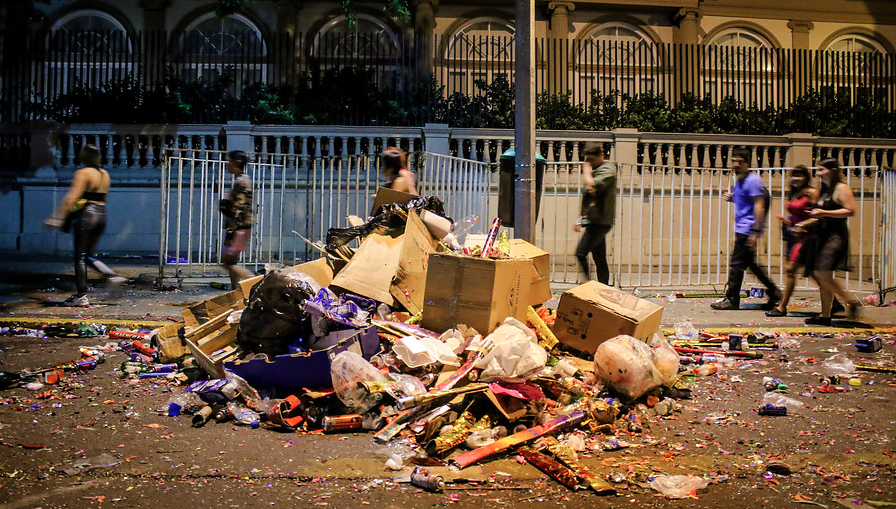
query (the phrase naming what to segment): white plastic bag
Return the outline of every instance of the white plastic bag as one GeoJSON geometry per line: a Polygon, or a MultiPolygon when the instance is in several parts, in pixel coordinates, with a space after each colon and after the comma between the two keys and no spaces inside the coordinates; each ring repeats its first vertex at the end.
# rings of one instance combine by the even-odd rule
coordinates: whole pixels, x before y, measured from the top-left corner
{"type": "Polygon", "coordinates": [[[446,344],[437,339],[431,338],[419,338],[412,336],[405,336],[396,342],[392,349],[399,358],[408,366],[412,368],[432,364],[436,362],[451,366],[459,366],[460,364],[457,357],[446,344]]]}
{"type": "Polygon", "coordinates": [[[649,483],[650,486],[668,498],[696,498],[696,491],[705,488],[711,482],[701,477],[690,475],[666,475],[654,477],[649,483]]]}
{"type": "Polygon", "coordinates": [[[650,344],[653,348],[654,352],[654,364],[657,369],[662,375],[664,384],[672,383],[676,379],[680,363],[680,356],[662,334],[656,333],[653,337],[650,344]]]}
{"type": "MultiPolygon", "coordinates": [[[[606,341],[599,346],[595,354],[595,372],[599,378],[615,390],[624,398],[631,400],[636,399],[648,391],[663,384],[667,380],[666,375],[656,367],[657,355],[654,349],[642,341],[627,335],[620,335],[606,341]]],[[[663,366],[666,370],[667,361],[663,361],[663,366]]]]}
{"type": "Polygon", "coordinates": [[[841,353],[832,356],[824,360],[822,370],[826,374],[832,375],[835,374],[849,374],[855,372],[855,364],[849,359],[845,353],[841,353]]]}
{"type": "Polygon", "coordinates": [[[330,365],[332,383],[337,396],[348,408],[356,413],[363,413],[375,406],[380,398],[380,394],[370,394],[358,385],[362,382],[368,381],[379,382],[385,381],[384,375],[362,357],[356,353],[348,351],[344,351],[335,356],[332,360],[330,365]]]}
{"type": "MultiPolygon", "coordinates": [[[[523,323],[513,317],[509,317],[486,338],[495,344],[495,348],[477,363],[475,367],[483,369],[479,379],[486,381],[496,378],[515,379],[527,379],[541,372],[544,368],[547,361],[547,352],[537,344],[537,336],[523,323]]],[[[478,347],[478,341],[474,341],[469,348],[478,347]]]]}

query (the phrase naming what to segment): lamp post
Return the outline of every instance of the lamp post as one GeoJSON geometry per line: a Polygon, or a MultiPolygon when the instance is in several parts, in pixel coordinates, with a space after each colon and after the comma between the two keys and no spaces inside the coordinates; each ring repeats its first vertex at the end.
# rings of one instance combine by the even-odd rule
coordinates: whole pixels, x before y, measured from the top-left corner
{"type": "Polygon", "coordinates": [[[515,39],[515,130],[514,136],[516,176],[515,189],[516,194],[514,226],[516,230],[516,237],[534,244],[536,219],[535,214],[535,97],[534,84],[535,80],[534,65],[534,0],[516,0],[515,9],[516,26],[515,39]]]}

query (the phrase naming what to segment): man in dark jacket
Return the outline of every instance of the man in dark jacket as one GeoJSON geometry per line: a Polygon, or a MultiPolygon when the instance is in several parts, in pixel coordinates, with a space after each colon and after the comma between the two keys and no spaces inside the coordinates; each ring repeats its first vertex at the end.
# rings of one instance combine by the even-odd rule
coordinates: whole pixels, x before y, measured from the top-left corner
{"type": "Polygon", "coordinates": [[[584,188],[581,216],[574,226],[574,231],[580,232],[584,226],[584,233],[576,250],[576,256],[586,279],[590,279],[588,256],[589,252],[595,262],[597,273],[597,280],[604,284],[609,284],[609,269],[606,250],[606,236],[614,224],[617,180],[617,169],[615,164],[606,160],[602,145],[592,145],[585,148],[583,154],[585,159],[582,169],[584,188]]]}

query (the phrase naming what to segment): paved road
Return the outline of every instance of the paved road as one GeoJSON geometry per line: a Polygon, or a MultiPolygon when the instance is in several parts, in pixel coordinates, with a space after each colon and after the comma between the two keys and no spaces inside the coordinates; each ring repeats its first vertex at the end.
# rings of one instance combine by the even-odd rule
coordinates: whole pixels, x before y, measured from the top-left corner
{"type": "MultiPolygon", "coordinates": [[[[391,454],[409,455],[409,448],[402,443],[376,445],[369,434],[330,435],[278,432],[219,423],[193,429],[186,418],[161,415],[173,388],[163,381],[121,380],[112,369],[125,358],[119,351],[93,371],[68,376],[46,400],[22,388],[0,392],[0,509],[24,507],[146,507],[200,505],[214,507],[276,506],[321,507],[422,507],[450,504],[460,507],[561,505],[571,507],[651,505],[682,507],[792,507],[797,503],[854,506],[896,501],[896,378],[888,374],[859,373],[861,384],[839,393],[819,393],[824,359],[843,351],[853,363],[893,363],[894,340],[886,334],[883,352],[859,355],[850,343],[868,334],[867,326],[888,327],[895,323],[893,308],[865,309],[861,327],[820,330],[821,336],[807,336],[799,316],[770,319],[758,310],[715,312],[707,307],[711,299],[668,299],[668,289],[654,299],[665,306],[663,325],[669,327],[688,318],[699,328],[732,328],[787,330],[794,332],[784,363],[777,354],[723,368],[718,374],[693,380],[693,397],[667,418],[644,412],[647,429],[638,435],[618,429],[615,436],[631,446],[608,453],[599,449],[611,436],[589,435],[581,460],[600,475],[617,478],[618,496],[604,497],[567,490],[510,454],[456,472],[437,465],[431,469],[445,475],[449,489],[439,494],[423,492],[400,481],[411,472],[409,465],[394,473],[383,466],[391,454]],[[693,499],[674,501],[658,497],[648,478],[665,474],[695,474],[713,481],[693,499]],[[804,404],[782,417],[759,416],[756,410],[765,395],[763,376],[779,378],[791,387],[784,395],[804,404]],[[100,464],[115,463],[87,470],[83,464],[100,464]],[[81,463],[73,476],[62,472],[81,463]]],[[[65,298],[73,288],[69,269],[61,260],[21,260],[0,274],[3,303],[1,320],[31,317],[37,319],[167,321],[180,316],[181,305],[221,293],[206,287],[192,287],[177,292],[153,290],[148,279],[126,286],[119,295],[97,287],[99,305],[82,310],[46,304],[65,298]]],[[[98,339],[45,339],[0,336],[8,371],[56,364],[78,357],[78,346],[96,344],[98,339]]],[[[152,272],[152,266],[116,261],[128,278],[152,272]]],[[[811,310],[818,302],[811,294],[801,294],[792,308],[811,310]]]]}

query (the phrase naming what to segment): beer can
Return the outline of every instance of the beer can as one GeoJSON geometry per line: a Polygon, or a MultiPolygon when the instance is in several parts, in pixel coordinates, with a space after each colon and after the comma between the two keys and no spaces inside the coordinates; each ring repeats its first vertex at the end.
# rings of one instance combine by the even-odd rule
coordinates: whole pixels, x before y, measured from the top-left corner
{"type": "Polygon", "coordinates": [[[417,466],[411,474],[410,480],[411,484],[417,487],[430,491],[441,492],[445,487],[445,483],[442,476],[434,475],[424,468],[417,466]]]}
{"type": "Polygon", "coordinates": [[[786,406],[769,404],[763,404],[759,409],[759,415],[778,416],[786,416],[787,412],[786,406]]]}
{"type": "Polygon", "coordinates": [[[854,345],[859,352],[869,353],[873,353],[878,351],[882,349],[882,344],[881,340],[879,336],[875,335],[870,337],[856,340],[854,345]]]}
{"type": "Polygon", "coordinates": [[[729,349],[733,351],[738,351],[742,350],[742,340],[743,338],[741,334],[729,334],[728,337],[729,349]]]}
{"type": "Polygon", "coordinates": [[[763,298],[764,296],[764,288],[755,288],[755,287],[750,289],[750,297],[755,298],[763,298]]]}
{"type": "Polygon", "coordinates": [[[358,414],[349,414],[345,415],[327,416],[323,418],[322,425],[323,430],[325,433],[360,430],[362,426],[362,417],[358,414]]]}

